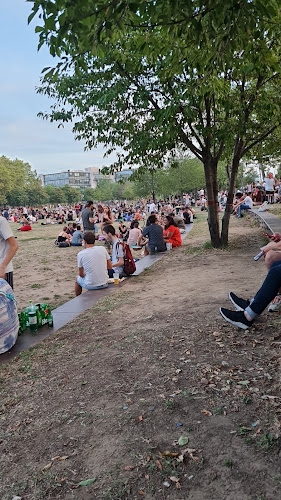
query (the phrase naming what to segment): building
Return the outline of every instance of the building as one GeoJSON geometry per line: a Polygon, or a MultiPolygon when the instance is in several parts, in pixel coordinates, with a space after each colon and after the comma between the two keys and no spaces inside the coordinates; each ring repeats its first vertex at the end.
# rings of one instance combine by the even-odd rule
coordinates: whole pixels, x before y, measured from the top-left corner
{"type": "Polygon", "coordinates": [[[121,181],[121,180],[125,181],[129,179],[129,178],[134,172],[134,170],[129,168],[120,171],[116,171],[114,174],[115,182],[121,181]]]}
{"type": "Polygon", "coordinates": [[[90,187],[95,189],[98,185],[99,181],[103,180],[107,180],[113,182],[117,182],[121,180],[127,180],[131,176],[134,171],[128,168],[121,171],[106,175],[101,173],[101,170],[97,167],[89,167],[84,170],[69,170],[61,172],[55,173],[45,174],[41,174],[40,177],[43,186],[47,186],[62,187],[68,185],[72,187],[77,188],[85,189],[90,187]]]}

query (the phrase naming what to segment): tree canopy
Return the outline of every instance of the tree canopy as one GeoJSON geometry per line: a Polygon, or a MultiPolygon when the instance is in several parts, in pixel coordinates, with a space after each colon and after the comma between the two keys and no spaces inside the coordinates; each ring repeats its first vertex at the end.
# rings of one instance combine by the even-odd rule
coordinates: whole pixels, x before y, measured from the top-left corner
{"type": "Polygon", "coordinates": [[[233,193],[240,160],[258,144],[264,142],[280,125],[280,8],[277,0],[170,0],[109,2],[105,0],[76,0],[70,3],[66,0],[33,0],[33,8],[29,21],[38,14],[42,17],[36,30],[39,34],[39,45],[47,44],[51,53],[59,57],[60,61],[55,68],[45,68],[43,82],[39,91],[55,99],[50,111],[40,115],[56,122],[71,121],[77,139],[85,141],[86,147],[91,149],[101,142],[107,146],[107,155],[116,149],[119,158],[112,169],[125,165],[161,166],[180,149],[190,152],[203,163],[209,206],[208,222],[213,246],[220,246],[227,243],[229,222],[233,193]],[[223,160],[229,164],[229,196],[220,234],[218,211],[218,160],[223,160]]]}

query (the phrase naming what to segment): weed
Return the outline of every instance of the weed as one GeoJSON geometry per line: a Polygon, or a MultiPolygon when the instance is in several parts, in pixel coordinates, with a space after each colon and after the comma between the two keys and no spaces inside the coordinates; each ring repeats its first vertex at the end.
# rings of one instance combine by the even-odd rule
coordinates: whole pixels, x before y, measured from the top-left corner
{"type": "Polygon", "coordinates": [[[216,409],[215,407],[214,413],[217,415],[223,415],[224,413],[224,408],[222,407],[217,407],[216,409]]]}
{"type": "Polygon", "coordinates": [[[225,460],[224,464],[226,467],[231,468],[233,467],[233,463],[232,460],[228,459],[226,460],[225,460]]]}
{"type": "Polygon", "coordinates": [[[170,399],[165,400],[164,402],[166,409],[171,410],[174,408],[174,401],[170,399]]]}
{"type": "Polygon", "coordinates": [[[277,444],[278,439],[271,434],[270,433],[266,433],[257,441],[257,445],[263,449],[266,450],[268,450],[277,444]]]}
{"type": "Polygon", "coordinates": [[[247,434],[252,430],[244,426],[240,426],[238,430],[237,434],[241,436],[247,435],[247,434]]]}
{"type": "Polygon", "coordinates": [[[35,283],[31,285],[30,288],[35,289],[36,289],[42,288],[43,285],[41,284],[35,283]]]}
{"type": "Polygon", "coordinates": [[[114,480],[109,488],[101,493],[100,498],[102,500],[119,500],[123,498],[127,498],[128,491],[128,481],[123,482],[119,479],[115,479],[117,480],[114,480]]]}
{"type": "Polygon", "coordinates": [[[211,241],[207,241],[203,244],[203,248],[204,250],[213,249],[213,247],[211,241]]]}
{"type": "Polygon", "coordinates": [[[251,403],[251,399],[247,396],[244,396],[242,400],[245,405],[246,403],[246,405],[251,403]]]}
{"type": "Polygon", "coordinates": [[[188,390],[184,390],[182,393],[184,397],[185,397],[187,401],[194,401],[194,398],[192,392],[191,392],[188,390]]]}

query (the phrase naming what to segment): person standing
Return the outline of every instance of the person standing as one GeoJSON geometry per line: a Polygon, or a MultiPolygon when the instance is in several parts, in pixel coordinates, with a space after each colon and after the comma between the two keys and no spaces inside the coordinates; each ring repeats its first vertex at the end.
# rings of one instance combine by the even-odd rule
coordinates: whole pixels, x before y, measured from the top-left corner
{"type": "Polygon", "coordinates": [[[82,211],[81,218],[82,216],[83,230],[86,231],[94,231],[95,233],[95,219],[93,211],[94,204],[93,201],[87,201],[85,207],[82,211]]]}
{"type": "Polygon", "coordinates": [[[3,216],[0,216],[0,278],[4,278],[9,284],[13,289],[13,270],[12,259],[16,253],[18,249],[18,244],[15,238],[8,222],[3,216]]]}

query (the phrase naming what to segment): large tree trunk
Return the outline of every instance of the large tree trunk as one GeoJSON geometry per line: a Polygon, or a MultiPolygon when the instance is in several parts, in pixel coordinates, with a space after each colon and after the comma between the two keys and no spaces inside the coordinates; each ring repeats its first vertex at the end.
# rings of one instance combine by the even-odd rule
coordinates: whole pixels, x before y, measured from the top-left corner
{"type": "Polygon", "coordinates": [[[242,141],[237,138],[233,156],[232,160],[230,180],[229,185],[227,201],[225,212],[222,221],[221,242],[222,246],[227,246],[228,242],[229,228],[230,216],[232,212],[233,206],[233,200],[236,181],[240,160],[242,147],[242,141]]]}
{"type": "Polygon", "coordinates": [[[221,246],[220,230],[219,223],[218,198],[217,168],[217,161],[209,153],[204,159],[204,167],[206,183],[206,187],[208,202],[208,223],[212,246],[216,248],[220,248],[221,246]]]}

